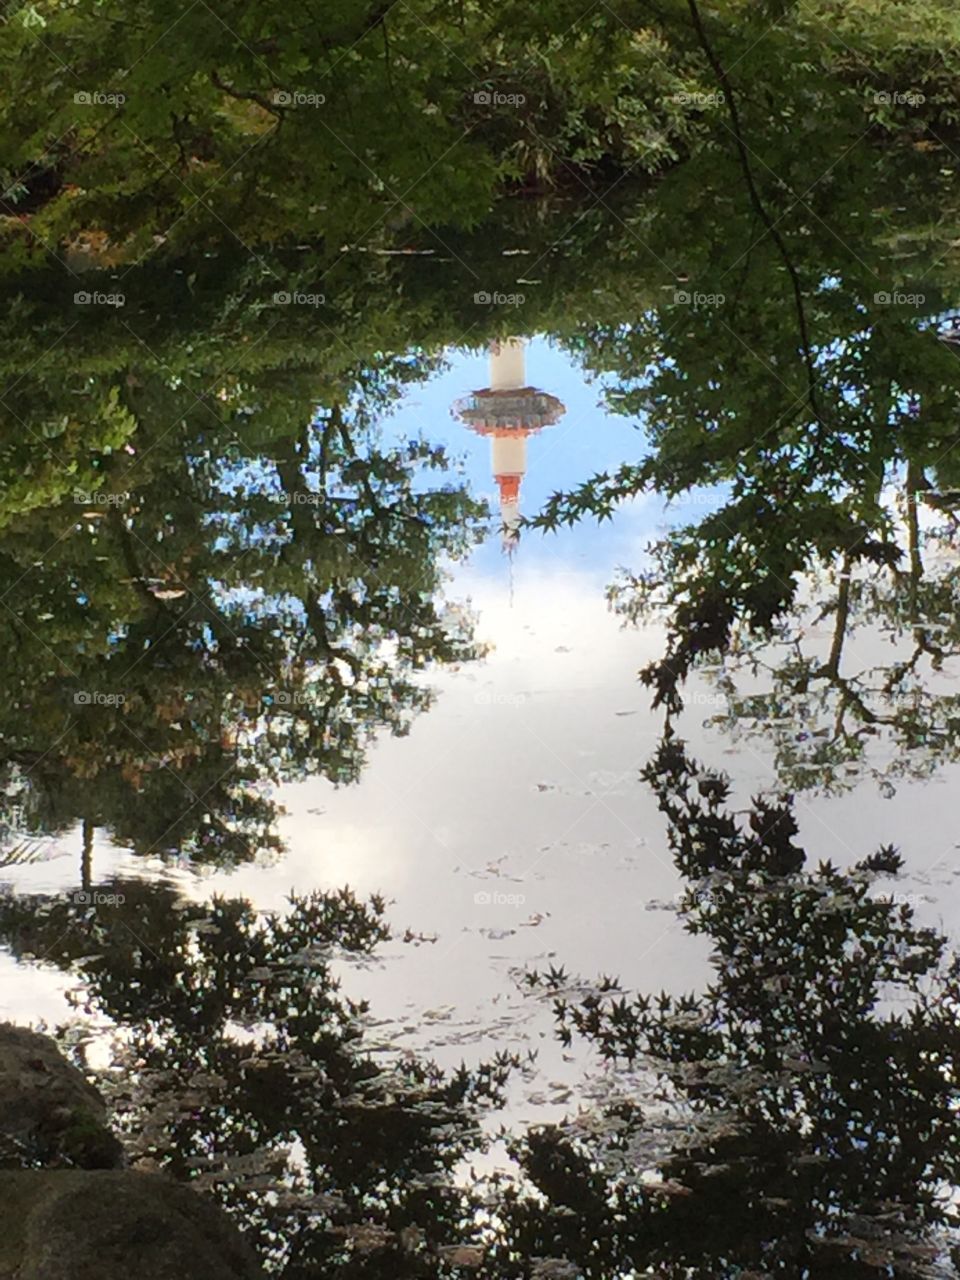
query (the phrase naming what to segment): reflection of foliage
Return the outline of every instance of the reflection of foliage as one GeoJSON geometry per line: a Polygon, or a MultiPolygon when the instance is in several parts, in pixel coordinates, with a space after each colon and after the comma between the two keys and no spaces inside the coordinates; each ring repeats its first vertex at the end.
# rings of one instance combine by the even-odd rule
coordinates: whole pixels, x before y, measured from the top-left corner
{"type": "Polygon", "coordinates": [[[474,1205],[450,1180],[456,1163],[482,1144],[475,1118],[481,1105],[497,1099],[509,1065],[507,1058],[447,1078],[428,1063],[394,1053],[379,1067],[364,1049],[364,1007],[341,996],[330,966],[340,953],[366,954],[386,936],[380,900],[364,905],[348,892],[294,899],[285,914],[259,917],[245,901],[217,899],[208,904],[183,902],[166,886],[119,880],[98,885],[88,904],[11,896],[0,900],[0,930],[8,946],[74,972],[84,980],[84,1010],[116,1024],[119,1076],[112,1074],[115,1105],[137,1156],[217,1196],[284,1277],[425,1277],[460,1274],[451,1260],[467,1248],[474,1205]]]}
{"type": "MultiPolygon", "coordinates": [[[[727,31],[714,6],[706,19],[692,0],[685,7],[724,107],[704,117],[709,130],[695,161],[666,174],[638,224],[645,258],[658,263],[664,297],[580,322],[569,338],[589,368],[606,373],[611,407],[642,420],[648,447],[644,455],[551,500],[533,524],[545,528],[611,514],[616,505],[646,491],[685,501],[701,487],[713,488],[717,501],[659,538],[643,571],[624,577],[614,595],[629,617],[664,611],[668,621],[667,652],[642,672],[660,704],[679,709],[679,685],[702,658],[724,653],[737,631],[766,636],[789,614],[806,571],[843,562],[857,571],[898,565],[888,487],[908,472],[910,489],[942,498],[957,488],[960,395],[955,350],[937,338],[938,326],[956,301],[956,277],[947,239],[936,250],[930,224],[956,235],[957,208],[954,184],[929,204],[927,194],[944,181],[944,123],[921,110],[898,130],[884,110],[884,129],[863,134],[878,87],[878,62],[906,77],[913,65],[890,46],[892,8],[872,5],[858,32],[844,6],[832,6],[822,25],[852,38],[853,59],[792,57],[811,33],[796,27],[819,21],[808,5],[786,7],[772,35],[750,44],[742,27],[727,31]],[[865,219],[865,189],[887,193],[865,219]]],[[[938,5],[919,9],[909,39],[925,42],[946,18],[938,5]]]]}
{"type": "Polygon", "coordinates": [[[360,232],[384,244],[426,227],[473,224],[497,195],[514,182],[570,184],[593,166],[613,163],[650,172],[675,159],[698,130],[698,118],[674,98],[687,82],[684,42],[674,51],[659,31],[634,29],[603,9],[586,15],[576,0],[559,0],[546,15],[513,1],[494,14],[477,0],[427,0],[412,8],[338,4],[310,14],[262,3],[218,14],[165,7],[161,0],[136,0],[117,18],[90,2],[71,7],[47,0],[22,8],[0,33],[0,54],[12,77],[0,101],[0,121],[9,137],[0,191],[10,260],[32,262],[55,245],[75,269],[90,261],[116,266],[196,245],[227,243],[256,247],[289,240],[338,246],[360,232]],[[67,58],[80,95],[52,88],[67,58]],[[123,102],[100,105],[90,94],[117,92],[121,80],[123,102]],[[522,96],[507,110],[490,100],[503,92],[522,96]]]}
{"type": "Polygon", "coordinates": [[[894,778],[929,776],[942,761],[956,759],[960,748],[960,695],[952,691],[953,662],[960,651],[958,575],[953,529],[921,528],[913,501],[908,507],[907,548],[892,565],[864,575],[845,561],[808,582],[804,596],[765,641],[738,630],[722,663],[710,674],[727,707],[712,720],[732,734],[774,743],[776,776],[782,785],[793,789],[820,787],[830,791],[844,789],[866,773],[878,779],[885,794],[892,794],[894,778]]]}
{"type": "Polygon", "coordinates": [[[875,881],[902,865],[889,847],[844,872],[827,863],[807,871],[789,806],[757,802],[745,827],[722,810],[727,784],[702,772],[669,737],[645,772],[669,820],[675,863],[690,885],[681,908],[688,930],[712,942],[714,979],[702,996],[629,997],[610,981],[582,998],[557,995],[557,1015],[562,1034],[582,1033],[609,1058],[640,1058],[663,1081],[668,1119],[625,1103],[608,1114],[592,1138],[584,1125],[541,1130],[519,1152],[546,1205],[514,1198],[507,1243],[521,1258],[544,1253],[573,1260],[586,1276],[606,1278],[651,1269],[662,1277],[730,1277],[751,1274],[818,1277],[927,1277],[938,1250],[936,1227],[957,1222],[943,1189],[960,1175],[956,1125],[960,968],[938,932],[917,925],[910,907],[874,891],[875,881]]]}
{"type": "MultiPolygon", "coordinates": [[[[7,150],[0,203],[6,307],[0,346],[0,641],[4,692],[0,785],[17,827],[61,831],[83,818],[83,885],[90,891],[96,825],[134,848],[227,863],[277,846],[271,784],[313,775],[352,780],[378,727],[402,731],[429,699],[418,673],[473,653],[465,620],[439,606],[443,562],[468,547],[480,512],[459,489],[435,479],[444,459],[425,443],[384,448],[377,424],[404,388],[433,371],[443,345],[489,338],[517,321],[470,304],[475,289],[537,285],[518,329],[548,331],[608,383],[612,404],[645,424],[648,453],[547,506],[540,525],[610,513],[617,502],[649,490],[677,498],[714,486],[718,508],[669,532],[617,596],[628,616],[667,611],[669,653],[643,675],[672,713],[682,679],[708,655],[768,664],[773,685],[742,706],[773,724],[784,781],[803,784],[855,762],[878,727],[905,751],[956,749],[956,705],[925,687],[956,641],[953,574],[917,573],[916,497],[949,512],[960,489],[958,352],[935,335],[956,300],[958,17],[941,2],[662,3],[635,17],[617,6],[433,0],[355,12],[336,2],[318,15],[254,0],[240,11],[132,0],[119,18],[89,1],[36,0],[0,26],[7,150]],[[757,637],[794,638],[791,616],[811,569],[836,588],[834,647],[826,657],[768,661],[757,637]],[[868,616],[912,643],[884,672],[851,674],[846,635],[868,616]],[[80,306],[54,255],[106,294],[123,274],[124,308],[80,306]],[[101,91],[125,68],[123,109],[74,102],[61,68],[101,91]],[[522,110],[479,110],[475,90],[523,90],[522,110]],[[520,188],[584,191],[582,203],[502,199],[520,188]],[[888,490],[907,476],[907,554],[888,490]],[[324,93],[330,111],[275,101],[288,90],[324,93]],[[918,111],[877,99],[893,85],[921,91],[918,111]],[[277,302],[276,287],[320,298],[308,307],[277,302]]],[[[870,879],[896,860],[807,872],[785,807],[757,804],[747,833],[719,811],[723,785],[701,778],[704,803],[689,798],[692,771],[669,740],[649,775],[674,826],[678,865],[696,885],[685,907],[689,927],[715,943],[718,979],[701,1000],[629,1000],[609,983],[561,1012],[561,1034],[585,1033],[611,1056],[645,1056],[660,1072],[680,1115],[670,1128],[627,1103],[607,1117],[607,1146],[545,1130],[517,1149],[543,1201],[507,1191],[497,1265],[502,1276],[611,1276],[654,1267],[667,1276],[920,1274],[941,1181],[955,1183],[956,972],[910,912],[872,898],[870,879]],[[899,1020],[879,1002],[889,994],[910,1004],[899,1020]],[[637,1181],[648,1148],[660,1181],[637,1181]]],[[[11,947],[81,974],[93,1010],[119,1022],[135,1087],[125,1111],[153,1159],[212,1187],[289,1276],[428,1276],[454,1270],[475,1204],[450,1188],[450,1167],[475,1141],[468,1104],[497,1087],[502,1067],[445,1081],[413,1061],[379,1073],[360,1053],[360,1013],[331,981],[328,946],[369,947],[380,932],[351,898],[297,900],[288,916],[262,921],[243,903],[181,904],[162,888],[117,884],[127,901],[105,907],[4,899],[0,916],[11,947]]]]}
{"type": "MultiPolygon", "coordinates": [[[[200,5],[186,12],[161,0],[134,0],[119,17],[94,4],[39,0],[16,10],[0,31],[0,55],[8,72],[0,113],[7,144],[0,181],[0,207],[10,263],[34,263],[54,246],[75,270],[90,262],[117,266],[199,245],[263,246],[292,239],[338,247],[359,232],[388,244],[415,230],[475,223],[496,197],[514,187],[572,186],[632,169],[651,174],[685,158],[710,156],[719,85],[706,58],[695,5],[678,3],[651,6],[640,15],[603,5],[585,12],[580,0],[555,0],[548,8],[512,0],[493,11],[478,0],[420,0],[416,7],[337,4],[309,14],[260,2],[214,14],[200,5]],[[497,106],[495,94],[516,95],[509,106],[497,106]]],[[[736,89],[759,111],[769,84],[784,83],[786,107],[769,114],[808,144],[817,132],[809,116],[824,101],[880,143],[902,136],[922,141],[927,127],[950,133],[958,121],[955,17],[945,3],[839,5],[831,0],[749,6],[718,0],[702,22],[720,56],[734,65],[736,89]],[[923,96],[910,115],[875,96],[892,85],[912,88],[923,96]]]]}
{"type": "Polygon", "coordinates": [[[262,790],[272,782],[317,772],[341,782],[356,778],[371,734],[380,726],[402,733],[431,696],[417,676],[428,665],[471,656],[468,620],[439,604],[444,558],[461,554],[474,539],[480,507],[449,482],[430,486],[430,475],[445,467],[443,452],[415,439],[391,448],[376,441],[376,420],[402,381],[417,375],[416,361],[344,382],[340,398],[315,413],[297,375],[261,374],[223,396],[213,437],[207,412],[142,370],[129,397],[138,426],[128,450],[92,451],[97,480],[78,499],[66,492],[43,511],[28,507],[0,538],[5,680],[8,695],[2,724],[8,800],[28,830],[62,829],[81,815],[141,850],[180,851],[205,860],[235,860],[274,843],[274,808],[262,790]],[[242,429],[246,414],[255,413],[256,433],[242,429]]]}
{"type": "Polygon", "coordinates": [[[497,1278],[555,1276],[611,1280],[653,1268],[662,1277],[734,1280],[743,1274],[808,1275],[814,1280],[927,1277],[940,1248],[938,1229],[959,1225],[943,1191],[960,1176],[956,1127],[960,968],[940,933],[917,924],[911,906],[876,886],[903,865],[897,852],[885,847],[845,872],[825,862],[809,870],[789,804],[756,801],[745,824],[725,812],[728,784],[701,771],[669,735],[644,773],[669,821],[675,864],[689,886],[680,908],[689,931],[712,943],[713,980],[702,996],[630,996],[611,978],[585,989],[558,970],[531,979],[555,999],[559,1035],[586,1037],[608,1059],[637,1061],[650,1070],[652,1104],[626,1096],[597,1116],[539,1130],[511,1145],[527,1182],[497,1174],[481,1201],[451,1183],[452,1170],[480,1143],[474,1108],[499,1094],[507,1059],[446,1079],[427,1064],[394,1055],[379,1069],[364,1052],[365,1009],[340,995],[330,967],[339,947],[363,955],[384,935],[378,900],[365,907],[347,892],[293,900],[286,914],[260,917],[244,901],[184,902],[169,887],[128,880],[103,883],[85,901],[9,896],[0,899],[0,936],[16,956],[52,963],[81,977],[84,1011],[117,1027],[113,1098],[136,1154],[216,1194],[285,1277],[427,1277],[469,1274],[479,1265],[497,1278]],[[478,1238],[480,1204],[493,1218],[478,1238]]]}

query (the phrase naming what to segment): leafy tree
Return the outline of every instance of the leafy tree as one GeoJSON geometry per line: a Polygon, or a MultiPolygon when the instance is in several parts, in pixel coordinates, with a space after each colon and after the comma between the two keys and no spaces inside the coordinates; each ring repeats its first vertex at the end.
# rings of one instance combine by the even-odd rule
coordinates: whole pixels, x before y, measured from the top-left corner
{"type": "Polygon", "coordinates": [[[815,1277],[925,1277],[948,1248],[941,1228],[959,1225],[944,1187],[956,1181],[957,1034],[955,1012],[960,971],[943,935],[916,922],[911,905],[876,885],[903,865],[889,846],[844,871],[827,862],[808,868],[789,803],[756,802],[744,823],[724,810],[728,785],[688,758],[681,743],[668,736],[645,772],[669,821],[674,859],[688,886],[680,907],[687,930],[710,941],[713,978],[702,995],[630,995],[610,978],[584,988],[557,969],[530,979],[553,993],[560,1036],[583,1035],[611,1060],[639,1061],[660,1081],[651,1104],[628,1098],[591,1122],[540,1129],[515,1147],[536,1194],[510,1191],[504,1196],[506,1228],[496,1252],[498,1275],[535,1276],[530,1260],[546,1256],[566,1263],[570,1275],[609,1278],[653,1271],[664,1277],[806,1276],[815,1277]]]}
{"type": "Polygon", "coordinates": [[[662,297],[571,324],[564,336],[588,369],[605,374],[610,407],[639,420],[645,434],[642,456],[552,499],[529,525],[548,530],[589,517],[610,518],[618,505],[648,491],[684,503],[708,491],[716,500],[659,537],[642,567],[623,576],[611,594],[628,619],[664,616],[669,630],[666,651],[641,677],[671,714],[681,709],[681,683],[697,665],[717,661],[744,637],[765,638],[786,626],[811,571],[834,575],[900,572],[899,521],[892,495],[904,488],[949,505],[956,486],[958,399],[954,344],[941,340],[957,301],[956,280],[941,233],[957,225],[949,140],[952,115],[938,116],[920,87],[894,120],[881,77],[933,66],[918,50],[947,17],[935,5],[923,8],[907,40],[912,54],[904,60],[886,43],[892,11],[876,5],[860,25],[846,7],[778,11],[771,31],[769,12],[744,18],[729,29],[690,0],[687,32],[702,57],[699,100],[713,78],[712,106],[694,158],[671,169],[627,228],[639,242],[633,257],[656,262],[662,297]],[[804,14],[823,27],[825,46],[808,58],[814,47],[804,14]],[[880,206],[867,208],[863,195],[874,183],[886,194],[880,206]],[[828,36],[843,29],[847,53],[828,36]]]}
{"type": "Polygon", "coordinates": [[[484,1145],[477,1121],[484,1108],[497,1101],[511,1063],[506,1054],[477,1069],[446,1076],[430,1063],[395,1051],[378,1066],[365,1042],[366,1007],[342,995],[331,967],[339,955],[362,957],[387,936],[379,898],[363,904],[347,890],[292,899],[287,913],[261,916],[243,899],[185,902],[168,886],[118,879],[54,900],[41,896],[0,896],[0,932],[15,954],[58,966],[83,980],[78,1003],[85,1015],[114,1026],[116,1062],[104,1081],[134,1159],[160,1168],[218,1199],[255,1244],[272,1273],[286,1277],[460,1277],[474,1256],[476,1202],[451,1178],[456,1165],[484,1145]]]}
{"type": "Polygon", "coordinates": [[[155,373],[140,372],[124,398],[137,427],[129,449],[94,450],[95,486],[23,514],[0,538],[7,700],[2,731],[7,800],[27,830],[62,830],[77,818],[104,825],[139,851],[181,852],[202,860],[235,860],[276,844],[268,784],[317,771],[341,783],[357,777],[369,737],[380,726],[401,734],[432,695],[418,676],[430,663],[459,661],[472,654],[468,619],[440,601],[445,558],[460,555],[477,535],[482,508],[449,480],[430,486],[429,474],[445,467],[443,452],[417,439],[396,447],[379,444],[375,425],[398,384],[421,371],[415,363],[395,361],[370,374],[359,372],[325,408],[311,410],[299,377],[278,370],[238,379],[213,398],[215,410],[155,373]]]}
{"type": "Polygon", "coordinates": [[[855,785],[865,775],[877,779],[886,795],[893,794],[895,779],[925,777],[956,757],[959,726],[957,698],[950,686],[952,661],[958,654],[956,627],[958,614],[955,522],[921,526],[918,503],[930,494],[904,494],[906,544],[895,564],[867,574],[852,572],[844,562],[807,584],[803,597],[768,640],[735,633],[730,651],[709,675],[724,704],[711,721],[736,738],[759,739],[773,746],[775,773],[781,784],[792,789],[819,788],[835,792],[855,785]]]}

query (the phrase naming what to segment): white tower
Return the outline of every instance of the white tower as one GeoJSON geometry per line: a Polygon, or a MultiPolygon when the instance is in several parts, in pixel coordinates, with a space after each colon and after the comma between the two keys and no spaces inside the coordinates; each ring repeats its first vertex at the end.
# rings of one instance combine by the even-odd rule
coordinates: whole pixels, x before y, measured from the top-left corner
{"type": "Polygon", "coordinates": [[[498,486],[504,550],[511,554],[517,545],[520,520],[520,489],[527,467],[527,437],[557,422],[565,411],[565,406],[555,397],[526,385],[524,338],[511,338],[492,342],[490,346],[490,385],[457,402],[453,410],[470,429],[491,439],[491,456],[493,476],[498,486]]]}

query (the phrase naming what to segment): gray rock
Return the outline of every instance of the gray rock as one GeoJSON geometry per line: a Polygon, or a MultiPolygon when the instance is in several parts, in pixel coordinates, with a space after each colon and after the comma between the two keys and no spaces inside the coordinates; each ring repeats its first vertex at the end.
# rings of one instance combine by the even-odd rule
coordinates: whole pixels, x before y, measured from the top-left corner
{"type": "Polygon", "coordinates": [[[187,1187],[157,1175],[130,1171],[61,1170],[13,1170],[0,1173],[0,1280],[162,1280],[262,1280],[263,1272],[241,1235],[216,1206],[187,1187]]]}
{"type": "Polygon", "coordinates": [[[0,1023],[0,1164],[6,1166],[0,1173],[0,1280],[205,1280],[262,1280],[262,1269],[240,1233],[217,1206],[188,1187],[157,1175],[122,1169],[122,1146],[109,1129],[104,1099],[62,1055],[53,1039],[21,1027],[0,1023]]]}
{"type": "Polygon", "coordinates": [[[64,1166],[86,1168],[116,1168],[122,1164],[122,1146],[108,1128],[104,1101],[79,1070],[64,1058],[52,1038],[8,1023],[0,1025],[0,1164],[9,1166],[64,1166]]]}

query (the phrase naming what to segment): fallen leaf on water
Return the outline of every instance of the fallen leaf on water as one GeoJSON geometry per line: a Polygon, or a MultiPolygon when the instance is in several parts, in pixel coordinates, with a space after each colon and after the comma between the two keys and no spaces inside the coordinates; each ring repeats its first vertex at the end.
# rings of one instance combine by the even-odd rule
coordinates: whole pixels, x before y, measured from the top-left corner
{"type": "Polygon", "coordinates": [[[472,1246],[454,1246],[444,1248],[440,1251],[445,1260],[454,1265],[464,1267],[473,1268],[481,1266],[484,1260],[484,1252],[481,1248],[472,1246]]]}

